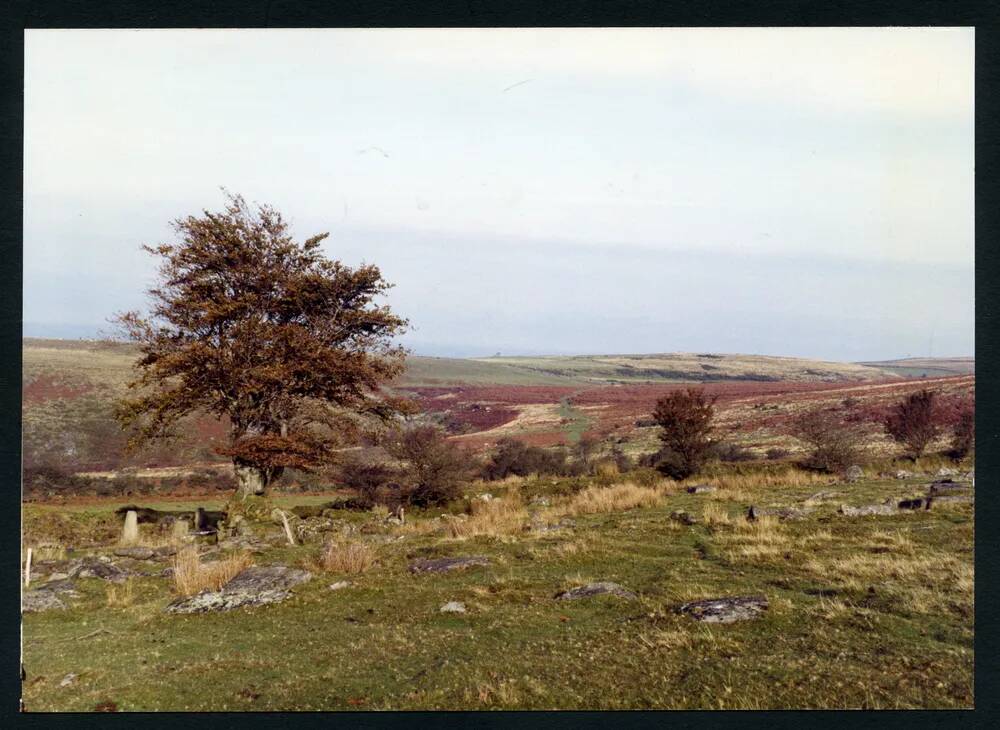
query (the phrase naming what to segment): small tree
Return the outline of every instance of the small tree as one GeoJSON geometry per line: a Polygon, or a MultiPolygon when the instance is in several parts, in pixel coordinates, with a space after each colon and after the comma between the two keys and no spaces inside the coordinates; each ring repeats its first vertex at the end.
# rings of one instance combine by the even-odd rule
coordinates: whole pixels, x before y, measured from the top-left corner
{"type": "Polygon", "coordinates": [[[684,391],[677,391],[662,398],[657,402],[653,417],[662,430],[660,438],[664,445],[657,468],[675,479],[683,479],[696,474],[706,461],[711,442],[710,437],[716,397],[706,397],[703,390],[690,388],[684,391]]]}
{"type": "Polygon", "coordinates": [[[975,404],[971,402],[962,408],[954,425],[953,424],[951,447],[948,454],[957,461],[962,459],[974,449],[975,439],[975,404]]]}
{"type": "Polygon", "coordinates": [[[181,418],[195,412],[229,417],[230,443],[219,452],[232,458],[242,498],[263,494],[287,466],[305,470],[328,461],[332,447],[353,435],[359,413],[388,419],[400,404],[380,395],[380,385],[402,372],[405,350],[391,346],[390,339],[405,328],[405,321],[374,301],[389,288],[376,266],[366,265],[353,269],[326,258],[319,248],[327,233],[296,244],[280,214],[266,205],[251,209],[241,197],[231,195],[225,211],[174,221],[178,242],[143,249],[162,258],[158,286],[148,291],[153,304],[150,316],[128,312],[117,317],[128,336],[140,345],[139,376],[130,385],[133,395],[121,401],[116,414],[123,425],[133,427],[132,446],[170,434],[181,418]]]}
{"type": "Polygon", "coordinates": [[[403,463],[406,485],[406,501],[414,505],[422,506],[444,503],[460,496],[463,483],[471,476],[472,466],[467,454],[448,440],[439,428],[429,425],[419,425],[390,431],[383,446],[391,455],[403,463]]]}
{"type": "Polygon", "coordinates": [[[802,465],[807,468],[830,473],[843,472],[859,461],[858,434],[856,430],[841,422],[833,412],[816,410],[804,413],[795,420],[792,426],[792,434],[812,448],[802,465]]]}
{"type": "Polygon", "coordinates": [[[939,429],[935,416],[935,392],[928,390],[922,390],[912,394],[903,401],[895,406],[887,417],[884,424],[886,433],[898,443],[904,446],[906,456],[914,461],[922,455],[927,446],[938,435],[939,429]]]}

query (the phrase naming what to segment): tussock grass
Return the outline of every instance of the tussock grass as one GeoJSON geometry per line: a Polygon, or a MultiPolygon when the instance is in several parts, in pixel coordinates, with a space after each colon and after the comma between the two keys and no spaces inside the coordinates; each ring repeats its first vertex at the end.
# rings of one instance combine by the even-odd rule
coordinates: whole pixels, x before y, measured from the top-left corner
{"type": "Polygon", "coordinates": [[[120,584],[108,583],[105,589],[106,606],[110,608],[118,608],[127,607],[132,605],[135,597],[133,579],[129,577],[124,583],[120,584]]]}
{"type": "Polygon", "coordinates": [[[203,563],[195,547],[190,546],[178,551],[172,564],[174,569],[173,580],[175,591],[182,596],[190,596],[205,590],[217,591],[230,580],[243,570],[253,564],[249,553],[233,553],[219,560],[203,563]]]}
{"type": "Polygon", "coordinates": [[[512,535],[523,532],[530,516],[523,504],[519,490],[510,489],[505,497],[488,501],[474,500],[470,506],[471,513],[466,520],[447,520],[444,526],[445,534],[452,538],[467,538],[481,535],[492,536],[512,535]]]}
{"type": "Polygon", "coordinates": [[[790,467],[745,473],[724,474],[703,479],[689,479],[684,484],[708,483],[727,493],[734,494],[742,491],[744,497],[749,497],[747,492],[764,489],[829,485],[838,481],[830,475],[790,467]]]}
{"type": "Polygon", "coordinates": [[[707,502],[704,506],[702,516],[704,523],[710,526],[731,525],[733,521],[726,509],[713,502],[707,502]]]}
{"type": "Polygon", "coordinates": [[[355,541],[331,541],[324,548],[320,555],[319,560],[310,566],[319,571],[341,574],[356,575],[364,573],[376,564],[377,554],[373,546],[363,542],[355,541]]]}
{"type": "Polygon", "coordinates": [[[639,507],[654,507],[659,505],[665,496],[661,490],[648,487],[641,487],[631,483],[622,483],[606,487],[589,487],[575,495],[565,504],[552,508],[547,512],[554,517],[569,515],[573,516],[623,511],[639,507]]]}

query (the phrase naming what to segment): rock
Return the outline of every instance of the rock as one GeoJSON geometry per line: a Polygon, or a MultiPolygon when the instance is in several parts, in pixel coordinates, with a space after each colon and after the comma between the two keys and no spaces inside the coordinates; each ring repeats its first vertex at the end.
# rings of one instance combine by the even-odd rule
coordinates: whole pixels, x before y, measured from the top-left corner
{"type": "Polygon", "coordinates": [[[530,500],[529,504],[533,506],[547,507],[551,506],[550,500],[548,498],[537,496],[530,500]]]}
{"type": "Polygon", "coordinates": [[[931,498],[914,498],[912,499],[906,499],[899,502],[898,501],[897,508],[901,510],[913,510],[930,509],[931,503],[931,498]]]}
{"type": "Polygon", "coordinates": [[[891,515],[898,512],[897,506],[892,504],[874,504],[860,507],[854,507],[846,505],[841,505],[837,511],[845,516],[891,515]]]}
{"type": "Polygon", "coordinates": [[[697,524],[697,519],[692,516],[685,511],[681,510],[675,510],[670,515],[670,519],[686,525],[692,525],[697,524]]]}
{"type": "Polygon", "coordinates": [[[329,585],[329,589],[334,591],[344,589],[350,586],[350,583],[347,581],[339,581],[329,585]]]}
{"type": "Polygon", "coordinates": [[[466,613],[466,608],[464,604],[456,601],[450,601],[440,607],[439,611],[443,613],[466,613]]]}
{"type": "Polygon", "coordinates": [[[95,559],[87,557],[71,562],[67,573],[70,578],[97,578],[118,583],[123,582],[129,577],[136,574],[134,572],[113,564],[105,555],[95,559]]]}
{"type": "Polygon", "coordinates": [[[974,503],[974,497],[971,495],[949,494],[937,495],[926,498],[929,505],[936,502],[949,503],[974,503]]]}
{"type": "Polygon", "coordinates": [[[163,558],[172,556],[176,554],[177,550],[176,546],[170,545],[162,546],[153,549],[154,558],[163,558]]]}
{"type": "Polygon", "coordinates": [[[289,589],[311,579],[312,573],[278,565],[245,568],[217,592],[203,591],[195,596],[177,599],[169,604],[166,609],[168,613],[199,613],[231,610],[240,607],[251,607],[280,602],[291,596],[289,589]]]}
{"type": "Polygon", "coordinates": [[[173,567],[168,566],[160,572],[159,576],[165,578],[172,578],[175,572],[173,567]]]}
{"type": "Polygon", "coordinates": [[[692,494],[710,493],[716,491],[716,487],[706,484],[699,484],[697,485],[690,486],[686,488],[687,493],[692,494]]]}
{"type": "Polygon", "coordinates": [[[463,569],[474,566],[487,566],[490,564],[488,559],[483,556],[472,556],[468,557],[458,557],[430,559],[420,559],[415,561],[409,565],[410,572],[415,574],[420,573],[438,573],[463,569]]]}
{"type": "Polygon", "coordinates": [[[153,558],[155,554],[153,549],[146,547],[134,546],[116,548],[113,552],[115,556],[132,558],[138,560],[148,560],[153,558]]]}
{"type": "Polygon", "coordinates": [[[489,502],[493,500],[494,496],[490,493],[484,493],[475,497],[484,502],[489,502]]]}
{"type": "Polygon", "coordinates": [[[845,472],[845,479],[849,482],[855,482],[864,477],[864,470],[858,465],[850,465],[845,472]]]}
{"type": "Polygon", "coordinates": [[[936,472],[935,476],[940,477],[950,477],[958,475],[958,470],[952,468],[942,467],[936,472]]]}
{"type": "Polygon", "coordinates": [[[936,481],[929,485],[929,494],[934,495],[945,493],[967,492],[971,489],[971,485],[954,482],[950,479],[936,481]]]}
{"type": "Polygon", "coordinates": [[[683,604],[676,610],[680,613],[686,614],[699,621],[711,623],[728,623],[755,618],[768,608],[768,599],[764,596],[740,596],[693,601],[683,604]]]}
{"type": "Polygon", "coordinates": [[[37,589],[23,592],[21,603],[21,611],[24,613],[32,613],[50,610],[65,609],[66,605],[55,593],[40,589],[37,589]]]}
{"type": "Polygon", "coordinates": [[[60,572],[55,572],[48,576],[48,582],[57,581],[67,580],[70,576],[66,573],[60,572]]]}
{"type": "Polygon", "coordinates": [[[121,538],[121,542],[125,544],[133,544],[138,541],[139,537],[138,522],[138,513],[134,510],[128,510],[125,515],[122,534],[121,538]]]}
{"type": "Polygon", "coordinates": [[[636,594],[628,590],[613,582],[596,582],[580,587],[575,588],[558,593],[555,597],[559,600],[573,600],[606,594],[628,599],[637,599],[636,594]]]}
{"type": "Polygon", "coordinates": [[[974,470],[970,470],[964,474],[964,479],[968,480],[969,481],[973,481],[975,475],[974,470]]]}
{"type": "Polygon", "coordinates": [[[77,679],[77,675],[74,673],[69,673],[60,681],[59,686],[62,687],[66,687],[73,683],[77,679]]]}
{"type": "Polygon", "coordinates": [[[764,508],[751,505],[748,510],[746,517],[748,521],[754,521],[760,517],[769,516],[777,517],[780,520],[794,520],[803,519],[812,511],[808,509],[800,509],[789,507],[784,507],[764,508]]]}
{"type": "Polygon", "coordinates": [[[176,538],[182,539],[187,538],[190,532],[190,522],[185,519],[176,519],[172,524],[171,534],[176,538]]]}
{"type": "Polygon", "coordinates": [[[842,492],[826,491],[821,491],[812,495],[805,500],[806,503],[813,502],[819,502],[827,500],[840,495],[842,492]]]}
{"type": "Polygon", "coordinates": [[[913,474],[909,471],[905,470],[896,470],[894,477],[896,479],[903,479],[912,478],[913,474]]]}

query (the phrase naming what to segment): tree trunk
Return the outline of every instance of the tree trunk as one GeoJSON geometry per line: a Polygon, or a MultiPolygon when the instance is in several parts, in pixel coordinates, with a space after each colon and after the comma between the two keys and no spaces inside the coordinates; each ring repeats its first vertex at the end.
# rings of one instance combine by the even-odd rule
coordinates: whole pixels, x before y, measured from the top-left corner
{"type": "Polygon", "coordinates": [[[254,496],[264,495],[271,480],[268,470],[246,464],[234,462],[235,475],[238,483],[237,496],[242,499],[254,496]]]}

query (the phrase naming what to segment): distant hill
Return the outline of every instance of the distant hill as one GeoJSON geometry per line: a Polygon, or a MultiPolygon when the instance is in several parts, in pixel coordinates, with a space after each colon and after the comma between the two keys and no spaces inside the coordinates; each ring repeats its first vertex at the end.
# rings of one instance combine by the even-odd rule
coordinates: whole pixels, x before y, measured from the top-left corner
{"type": "Polygon", "coordinates": [[[975,374],[975,357],[954,357],[952,358],[913,358],[857,363],[860,365],[882,369],[894,374],[899,377],[939,377],[943,376],[975,374]]]}

